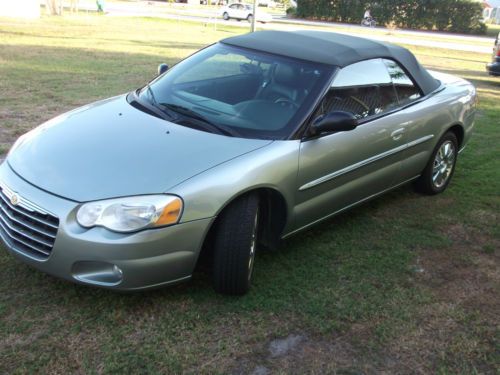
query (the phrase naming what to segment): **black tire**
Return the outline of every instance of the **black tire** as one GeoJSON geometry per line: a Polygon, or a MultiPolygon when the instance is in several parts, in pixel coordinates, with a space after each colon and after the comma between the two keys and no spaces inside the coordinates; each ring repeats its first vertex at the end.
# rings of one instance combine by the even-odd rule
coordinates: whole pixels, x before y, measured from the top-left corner
{"type": "Polygon", "coordinates": [[[446,189],[452,178],[454,173],[458,154],[458,141],[456,136],[452,131],[445,133],[436,146],[425,168],[420,177],[416,180],[415,185],[418,192],[429,195],[433,195],[441,193],[446,189]],[[449,146],[449,150],[446,155],[443,154],[445,146],[449,146]]]}
{"type": "Polygon", "coordinates": [[[247,21],[250,23],[252,23],[253,19],[253,14],[252,16],[251,14],[247,16],[247,21]]]}
{"type": "Polygon", "coordinates": [[[214,249],[214,257],[213,276],[214,288],[216,292],[229,295],[244,295],[249,289],[251,282],[255,253],[258,242],[257,238],[259,219],[259,198],[257,194],[248,194],[233,202],[225,208],[218,220],[215,234],[214,249]]]}
{"type": "Polygon", "coordinates": [[[227,21],[228,19],[229,21],[229,17],[230,18],[228,13],[226,12],[224,12],[223,15],[223,19],[227,21]]]}

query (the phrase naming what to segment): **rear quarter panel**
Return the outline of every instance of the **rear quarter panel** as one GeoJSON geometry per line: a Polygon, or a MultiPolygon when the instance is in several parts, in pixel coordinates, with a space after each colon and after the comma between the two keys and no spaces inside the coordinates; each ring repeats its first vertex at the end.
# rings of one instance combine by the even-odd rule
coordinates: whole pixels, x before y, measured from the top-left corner
{"type": "Polygon", "coordinates": [[[441,86],[424,100],[403,110],[407,118],[407,123],[404,124],[407,130],[406,135],[408,143],[429,136],[433,136],[430,140],[407,149],[403,157],[403,164],[401,180],[405,180],[420,174],[425,167],[434,149],[442,136],[451,128],[458,125],[462,130],[463,136],[458,149],[463,149],[469,140],[473,130],[476,108],[477,96],[475,87],[467,81],[451,75],[434,72],[430,73],[441,82],[441,86]]]}

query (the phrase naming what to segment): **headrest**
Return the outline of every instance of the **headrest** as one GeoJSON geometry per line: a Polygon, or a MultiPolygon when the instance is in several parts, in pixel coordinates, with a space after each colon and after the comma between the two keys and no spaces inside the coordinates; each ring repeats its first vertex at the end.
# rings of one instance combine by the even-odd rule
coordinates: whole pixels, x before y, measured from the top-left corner
{"type": "Polygon", "coordinates": [[[279,64],[275,67],[274,76],[274,81],[277,83],[287,85],[289,86],[293,84],[296,78],[296,70],[289,65],[283,64],[279,64]]]}

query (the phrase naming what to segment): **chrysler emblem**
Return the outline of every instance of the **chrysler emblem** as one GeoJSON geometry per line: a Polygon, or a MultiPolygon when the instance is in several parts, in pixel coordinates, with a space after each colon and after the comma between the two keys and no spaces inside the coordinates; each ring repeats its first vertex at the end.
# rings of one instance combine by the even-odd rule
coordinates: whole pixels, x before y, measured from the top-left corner
{"type": "Polygon", "coordinates": [[[13,194],[10,198],[10,201],[12,205],[16,206],[19,202],[19,196],[17,194],[13,194]]]}

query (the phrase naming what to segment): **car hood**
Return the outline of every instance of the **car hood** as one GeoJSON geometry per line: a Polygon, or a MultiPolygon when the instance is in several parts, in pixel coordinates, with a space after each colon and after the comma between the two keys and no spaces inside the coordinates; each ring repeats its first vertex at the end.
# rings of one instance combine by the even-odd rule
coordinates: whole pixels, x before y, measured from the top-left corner
{"type": "Polygon", "coordinates": [[[124,95],[82,107],[53,119],[21,137],[10,152],[7,160],[12,169],[25,180],[42,189],[65,198],[81,202],[116,197],[144,194],[161,193],[193,176],[224,162],[267,145],[273,141],[235,138],[192,129],[151,116],[131,106],[124,95]]]}

